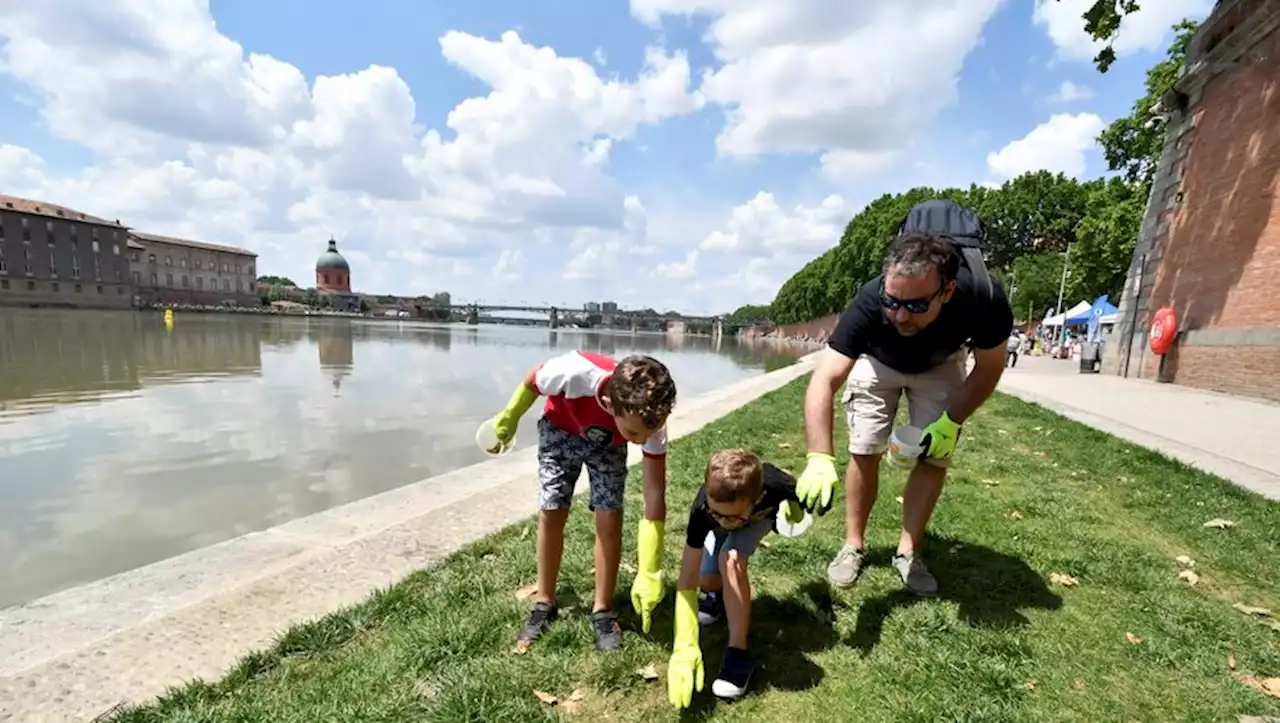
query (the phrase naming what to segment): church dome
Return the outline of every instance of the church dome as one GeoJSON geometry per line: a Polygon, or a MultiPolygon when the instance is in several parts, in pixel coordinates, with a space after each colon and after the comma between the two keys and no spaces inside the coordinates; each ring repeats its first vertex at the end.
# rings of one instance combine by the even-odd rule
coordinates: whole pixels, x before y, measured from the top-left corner
{"type": "Polygon", "coordinates": [[[336,249],[336,240],[330,239],[328,243],[328,249],[318,257],[316,264],[316,271],[332,271],[336,270],[349,272],[350,268],[348,262],[336,249]]]}

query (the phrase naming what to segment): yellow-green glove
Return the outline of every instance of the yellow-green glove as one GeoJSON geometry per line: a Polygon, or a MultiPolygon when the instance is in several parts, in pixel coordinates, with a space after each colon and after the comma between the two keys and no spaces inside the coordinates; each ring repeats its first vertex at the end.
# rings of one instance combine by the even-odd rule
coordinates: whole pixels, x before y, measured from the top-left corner
{"type": "Polygon", "coordinates": [[[631,588],[631,596],[633,607],[642,620],[642,630],[647,634],[650,629],[652,612],[664,595],[661,561],[664,527],[664,522],[640,518],[637,539],[637,572],[631,588]]]}
{"type": "Polygon", "coordinates": [[[956,450],[961,425],[954,422],[945,410],[939,418],[924,428],[921,443],[925,448],[924,456],[939,459],[950,458],[956,450]]]}
{"type": "Polygon", "coordinates": [[[804,510],[797,501],[787,499],[784,503],[784,512],[787,523],[794,525],[799,523],[804,517],[804,510]]]}
{"type": "Polygon", "coordinates": [[[697,589],[686,589],[677,591],[675,610],[675,635],[673,649],[667,671],[669,701],[677,709],[690,706],[694,690],[702,691],[704,683],[704,673],[699,641],[699,625],[697,617],[697,589]]]}
{"type": "Polygon", "coordinates": [[[797,482],[796,493],[802,506],[811,511],[817,511],[819,515],[823,515],[830,509],[835,485],[838,479],[832,455],[818,452],[810,452],[807,456],[807,464],[797,482]]]}
{"type": "Polygon", "coordinates": [[[493,418],[494,430],[498,442],[487,451],[495,454],[500,452],[513,441],[520,420],[538,398],[538,393],[523,380],[513,393],[506,406],[493,418]]]}

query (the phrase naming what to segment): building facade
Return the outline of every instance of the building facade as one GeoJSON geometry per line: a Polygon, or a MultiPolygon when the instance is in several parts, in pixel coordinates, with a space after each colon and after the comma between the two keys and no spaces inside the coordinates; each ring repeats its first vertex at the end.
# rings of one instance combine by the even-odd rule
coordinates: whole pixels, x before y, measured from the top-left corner
{"type": "Polygon", "coordinates": [[[352,293],[351,288],[350,266],[346,259],[338,252],[335,239],[331,237],[327,248],[317,259],[315,267],[315,287],[318,293],[328,296],[330,308],[343,311],[359,311],[361,299],[359,294],[352,293]]]}
{"type": "Polygon", "coordinates": [[[132,304],[127,245],[128,229],[117,221],[110,221],[65,207],[36,200],[0,195],[0,305],[40,307],[91,308],[129,308],[132,304]]]}
{"type": "Polygon", "coordinates": [[[1275,283],[1280,274],[1280,3],[1276,0],[1220,0],[1196,34],[1188,51],[1185,73],[1159,104],[1168,113],[1164,148],[1119,309],[1119,319],[1108,341],[1103,371],[1280,401],[1280,294],[1275,283]],[[1160,357],[1150,352],[1148,334],[1154,313],[1165,306],[1174,309],[1178,331],[1171,353],[1160,357]]]}
{"type": "Polygon", "coordinates": [[[256,253],[242,248],[133,231],[130,235],[128,250],[131,280],[138,305],[144,306],[178,304],[259,306],[260,302],[256,287],[256,253]]]}

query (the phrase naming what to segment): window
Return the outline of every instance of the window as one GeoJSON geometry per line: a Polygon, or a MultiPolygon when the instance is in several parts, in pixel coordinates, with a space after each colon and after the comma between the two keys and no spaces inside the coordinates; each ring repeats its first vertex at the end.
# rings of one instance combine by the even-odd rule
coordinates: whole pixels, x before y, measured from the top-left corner
{"type": "Polygon", "coordinates": [[[154,254],[150,254],[149,257],[149,263],[154,265],[156,262],[156,255],[154,254]]]}
{"type": "Polygon", "coordinates": [[[187,267],[188,262],[186,258],[180,258],[179,263],[180,267],[185,268],[187,267]]]}
{"type": "Polygon", "coordinates": [[[129,255],[130,261],[135,263],[140,261],[140,256],[139,252],[135,251],[131,251],[129,255]]]}
{"type": "Polygon", "coordinates": [[[94,263],[94,276],[95,280],[101,280],[101,263],[99,257],[94,257],[93,261],[94,263]]]}
{"type": "Polygon", "coordinates": [[[69,233],[72,245],[78,244],[78,234],[76,225],[71,224],[69,228],[69,233]]]}
{"type": "Polygon", "coordinates": [[[189,277],[186,275],[181,275],[181,285],[184,289],[189,287],[189,277]]]}
{"type": "Polygon", "coordinates": [[[235,267],[235,273],[240,275],[242,267],[240,264],[236,264],[235,267]]]}
{"type": "Polygon", "coordinates": [[[7,267],[6,252],[3,243],[0,243],[0,274],[7,274],[7,267]]]}
{"type": "Polygon", "coordinates": [[[98,227],[91,227],[91,236],[92,240],[96,242],[99,237],[98,227]]]}
{"type": "Polygon", "coordinates": [[[131,276],[132,282],[136,285],[141,283],[141,276],[140,272],[136,271],[132,271],[131,276]]]}
{"type": "Polygon", "coordinates": [[[82,293],[82,285],[77,283],[74,288],[76,294],[77,293],[82,293]]]}
{"type": "Polygon", "coordinates": [[[36,288],[36,282],[29,280],[26,285],[28,291],[34,291],[36,288]]]}
{"type": "Polygon", "coordinates": [[[51,291],[56,292],[60,291],[60,287],[59,283],[55,281],[51,283],[51,291]]]}
{"type": "Polygon", "coordinates": [[[96,285],[96,290],[98,294],[103,294],[104,292],[104,287],[101,285],[96,285]]]}
{"type": "Polygon", "coordinates": [[[0,290],[8,290],[10,287],[10,283],[8,279],[0,280],[0,290]]]}
{"type": "Polygon", "coordinates": [[[122,281],[122,269],[118,266],[117,266],[114,273],[115,281],[119,282],[122,281]]]}
{"type": "Polygon", "coordinates": [[[0,215],[0,242],[3,242],[5,238],[5,234],[4,223],[3,224],[4,217],[0,215]]]}
{"type": "Polygon", "coordinates": [[[22,239],[25,244],[29,244],[31,238],[29,224],[29,220],[25,217],[21,219],[22,233],[22,239]]]}
{"type": "Polygon", "coordinates": [[[229,271],[229,264],[225,262],[221,264],[221,270],[225,273],[229,271]]]}
{"type": "Polygon", "coordinates": [[[196,288],[203,291],[204,285],[204,278],[200,276],[196,276],[196,288]]]}
{"type": "Polygon", "coordinates": [[[223,290],[226,291],[230,291],[230,281],[227,279],[223,279],[223,290]]]}
{"type": "Polygon", "coordinates": [[[54,231],[54,225],[52,221],[45,221],[45,227],[47,235],[52,236],[54,231]]]}
{"type": "Polygon", "coordinates": [[[34,276],[31,258],[31,254],[29,249],[24,249],[24,257],[25,275],[30,276],[34,276]]]}
{"type": "Polygon", "coordinates": [[[237,291],[244,292],[244,284],[243,279],[237,279],[237,291]]]}
{"type": "Polygon", "coordinates": [[[174,285],[174,278],[172,273],[166,273],[166,286],[173,287],[174,285]]]}
{"type": "Polygon", "coordinates": [[[98,240],[94,239],[91,243],[92,253],[96,254],[100,252],[100,248],[98,240]]]}
{"type": "Polygon", "coordinates": [[[172,260],[171,256],[167,255],[166,255],[164,259],[164,265],[168,266],[172,266],[172,260]]]}
{"type": "Polygon", "coordinates": [[[79,260],[78,256],[73,251],[72,260],[72,278],[79,279],[81,273],[79,260]]]}
{"type": "Polygon", "coordinates": [[[50,277],[55,278],[57,277],[57,268],[54,247],[51,246],[49,250],[49,273],[50,277]]]}
{"type": "Polygon", "coordinates": [[[158,285],[158,275],[154,272],[150,274],[150,284],[153,288],[158,285]]]}

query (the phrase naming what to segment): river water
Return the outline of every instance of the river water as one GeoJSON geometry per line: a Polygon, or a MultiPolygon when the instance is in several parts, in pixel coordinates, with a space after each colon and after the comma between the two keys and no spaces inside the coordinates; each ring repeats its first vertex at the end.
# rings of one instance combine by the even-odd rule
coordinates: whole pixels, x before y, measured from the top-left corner
{"type": "MultiPolygon", "coordinates": [[[[171,331],[158,314],[0,309],[0,609],[485,460],[473,441],[476,426],[504,405],[513,386],[534,363],[577,348],[621,357],[634,351],[653,355],[670,366],[682,399],[791,363],[798,352],[782,353],[774,346],[752,346],[729,339],[488,325],[475,327],[328,318],[179,314],[171,331]]],[[[521,424],[517,447],[534,443],[535,410],[521,424]]],[[[530,480],[530,512],[536,509],[535,486],[530,480]]]]}

